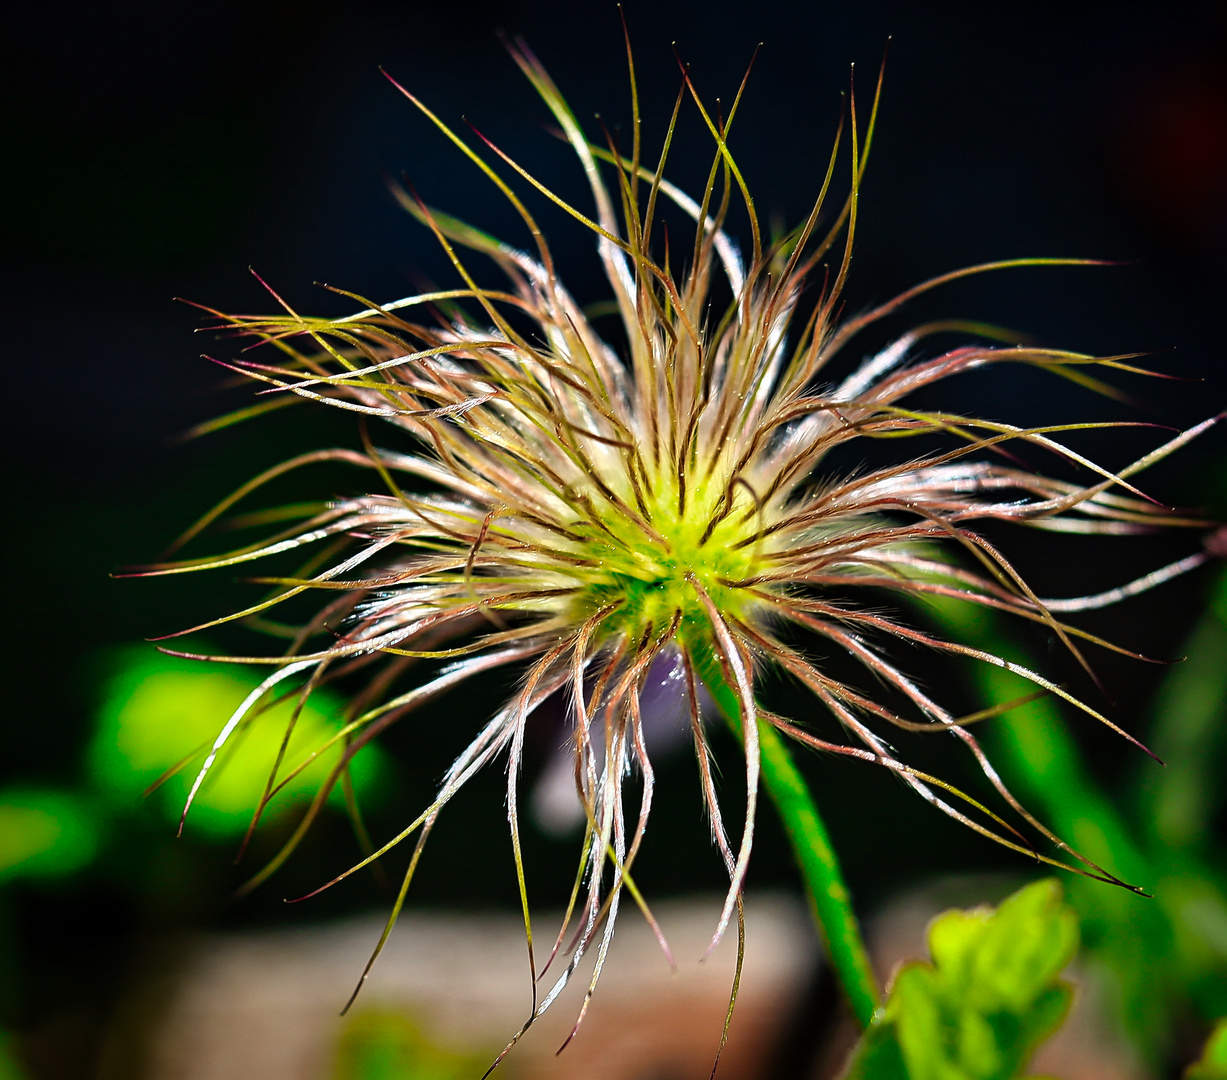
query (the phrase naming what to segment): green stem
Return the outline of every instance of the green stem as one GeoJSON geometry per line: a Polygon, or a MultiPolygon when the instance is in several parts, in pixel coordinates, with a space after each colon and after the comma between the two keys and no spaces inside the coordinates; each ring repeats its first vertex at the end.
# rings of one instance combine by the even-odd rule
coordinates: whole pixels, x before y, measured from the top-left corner
{"type": "MultiPolygon", "coordinates": [[[[792,759],[787,746],[774,728],[760,719],[758,723],[762,781],[781,818],[810,897],[814,917],[825,944],[828,957],[861,1028],[867,1027],[878,1005],[880,995],[848,889],[826,827],[803,778],[792,759]]],[[[737,695],[726,682],[714,655],[695,657],[698,674],[735,733],[741,738],[740,708],[737,695]]]]}

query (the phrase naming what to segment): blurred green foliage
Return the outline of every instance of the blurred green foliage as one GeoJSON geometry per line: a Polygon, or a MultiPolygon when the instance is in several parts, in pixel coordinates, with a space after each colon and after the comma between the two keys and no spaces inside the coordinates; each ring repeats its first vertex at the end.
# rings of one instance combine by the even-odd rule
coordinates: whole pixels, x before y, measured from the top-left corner
{"type": "MultiPolygon", "coordinates": [[[[138,806],[144,791],[167,776],[151,797],[166,820],[177,824],[200,762],[226,720],[259,683],[260,675],[246,667],[217,665],[169,656],[141,646],[111,655],[95,732],[86,752],[86,767],[93,784],[118,807],[138,806]]],[[[292,690],[252,713],[231,736],[193,803],[189,826],[216,840],[243,834],[262,795],[285,736],[290,732],[278,778],[290,777],[269,805],[266,815],[275,816],[312,798],[337,762],[344,744],[336,740],[296,775],[293,771],[341,729],[344,703],[325,690],[315,690],[290,727],[299,695],[292,690]]],[[[382,748],[369,745],[355,756],[349,768],[355,793],[361,797],[376,796],[390,772],[382,748]]],[[[344,798],[338,785],[329,796],[341,807],[344,798]]]]}
{"type": "Polygon", "coordinates": [[[1184,1080],[1227,1080],[1227,1020],[1222,1020],[1216,1026],[1209,1039],[1199,1060],[1186,1071],[1184,1080]]]}
{"type": "Polygon", "coordinates": [[[0,882],[13,877],[52,877],[73,872],[88,864],[98,849],[99,829],[96,809],[84,798],[72,792],[32,788],[10,788],[0,792],[0,882]]]}
{"type": "Polygon", "coordinates": [[[457,1052],[442,1046],[428,1038],[408,1014],[393,1009],[367,1009],[354,1014],[343,1030],[338,1043],[332,1080],[471,1080],[484,1074],[493,1056],[457,1052]]]}
{"type": "MultiPolygon", "coordinates": [[[[84,754],[82,781],[74,790],[30,785],[0,789],[0,890],[16,879],[47,883],[70,879],[104,855],[121,865],[132,889],[145,892],[178,887],[192,875],[176,873],[199,854],[180,846],[181,862],[169,861],[163,845],[174,830],[160,823],[156,832],[134,827],[130,815],[148,813],[147,789],[157,784],[149,799],[162,819],[176,825],[195,774],[225,721],[261,681],[250,669],[220,666],[164,655],[145,645],[104,653],[98,673],[102,691],[93,734],[84,754]],[[146,872],[130,873],[137,864],[146,872]]],[[[293,690],[279,700],[270,695],[233,734],[198,793],[188,827],[206,841],[233,841],[247,829],[285,741],[277,776],[283,783],[264,814],[272,818],[313,798],[340,758],[345,707],[336,696],[318,689],[294,717],[299,694],[293,690]]],[[[369,803],[388,787],[392,767],[381,747],[367,746],[353,758],[349,770],[354,797],[369,803]]],[[[11,1012],[20,997],[21,974],[14,959],[19,931],[8,907],[0,902],[0,1011],[11,1012]]],[[[0,1080],[23,1080],[11,1039],[0,1028],[0,1080]]],[[[447,1080],[452,1072],[367,1072],[353,1076],[389,1076],[447,1080]]],[[[346,798],[338,784],[328,800],[343,808],[346,798]]]]}
{"type": "Polygon", "coordinates": [[[25,1080],[26,1075],[20,1067],[12,1050],[12,1038],[6,1033],[0,1030],[0,1080],[25,1080]]]}
{"type": "Polygon", "coordinates": [[[1064,901],[1057,881],[1048,878],[1024,887],[995,909],[949,910],[931,922],[928,938],[932,963],[911,962],[896,972],[889,994],[861,1041],[844,1080],[1010,1080],[1023,1068],[1037,1046],[1062,1023],[1072,999],[1072,988],[1058,977],[1077,952],[1079,937],[1077,913],[1064,901]]]}
{"type": "MultiPolygon", "coordinates": [[[[1041,697],[994,720],[985,739],[992,758],[1015,793],[1076,849],[1130,883],[1143,886],[1153,899],[1082,877],[1069,878],[1070,898],[1079,915],[1089,966],[1103,975],[1118,1006],[1121,1025],[1146,1060],[1159,1067],[1176,1048],[1176,1035],[1191,1022],[1206,1024],[1227,1015],[1227,882],[1223,852],[1216,848],[1211,825],[1221,794],[1222,751],[1227,718],[1227,575],[1221,575],[1214,588],[1212,603],[1184,649],[1187,660],[1173,668],[1160,689],[1151,730],[1140,735],[1167,766],[1150,763],[1117,792],[1109,794],[1088,769],[1056,700],[1041,697]]],[[[944,626],[983,649],[1026,664],[1027,659],[994,617],[968,603],[926,604],[944,626]]],[[[980,663],[974,671],[982,701],[990,706],[1018,699],[1034,688],[1017,675],[980,663]]]]}
{"type": "MultiPolygon", "coordinates": [[[[76,790],[26,785],[0,789],[0,884],[15,878],[50,880],[81,872],[102,852],[117,815],[141,810],[147,789],[163,780],[151,797],[164,819],[177,824],[196,770],[228,716],[260,681],[246,669],[226,669],[158,653],[144,646],[110,652],[103,660],[103,692],[95,729],[85,754],[85,783],[76,790]]],[[[289,735],[278,777],[285,781],[265,812],[274,817],[314,796],[340,756],[344,742],[338,739],[311,760],[311,755],[333,739],[342,726],[343,705],[326,691],[316,691],[291,726],[297,695],[293,693],[260,709],[234,733],[194,801],[191,824],[207,840],[232,840],[244,832],[263,793],[287,730],[289,735]]],[[[392,769],[382,748],[370,745],[355,756],[349,770],[355,796],[369,801],[385,789],[392,769]]],[[[338,785],[329,801],[343,807],[345,797],[338,785]]],[[[121,829],[128,844],[134,835],[121,829]]]]}

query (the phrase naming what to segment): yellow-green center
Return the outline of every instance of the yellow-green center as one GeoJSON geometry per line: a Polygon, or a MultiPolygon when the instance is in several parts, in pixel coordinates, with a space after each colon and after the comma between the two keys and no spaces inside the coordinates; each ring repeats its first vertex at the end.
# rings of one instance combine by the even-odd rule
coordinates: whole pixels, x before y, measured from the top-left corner
{"type": "Polygon", "coordinates": [[[648,527],[631,515],[605,515],[597,527],[588,526],[590,555],[596,564],[579,573],[584,583],[576,599],[578,617],[585,618],[611,605],[619,605],[602,623],[602,636],[622,636],[631,646],[664,633],[677,617],[676,637],[685,647],[711,643],[712,625],[700,589],[722,615],[744,621],[754,601],[739,584],[763,570],[762,544],[755,539],[762,524],[753,501],[743,492],[732,492],[732,510],[727,512],[720,488],[712,495],[710,489],[693,493],[680,513],[676,491],[664,491],[649,506],[648,527]]]}

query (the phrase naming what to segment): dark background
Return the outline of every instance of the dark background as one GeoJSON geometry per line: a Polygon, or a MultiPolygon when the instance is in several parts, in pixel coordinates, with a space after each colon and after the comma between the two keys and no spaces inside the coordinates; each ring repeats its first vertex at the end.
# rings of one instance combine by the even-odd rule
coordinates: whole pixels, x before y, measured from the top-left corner
{"type": "MultiPolygon", "coordinates": [[[[198,354],[230,348],[193,335],[200,314],[174,295],[238,312],[270,307],[248,265],[303,309],[340,313],[336,299],[311,286],[318,279],[382,300],[453,281],[430,236],[394,206],[385,181],[404,172],[430,201],[518,244],[526,240],[492,188],[379,74],[380,64],[454,124],[467,117],[560,192],[584,205],[582,178],[568,151],[544,131],[548,115],[497,40],[497,29],[525,36],[586,124],[597,111],[615,131],[630,118],[621,27],[614,3],[246,3],[27,6],[7,23],[3,273],[5,494],[8,500],[3,781],[73,782],[96,700],[91,661],[98,651],[222,614],[242,597],[225,574],[169,581],[110,580],[116,567],[153,558],[195,516],[255,472],[309,446],[358,443],[353,424],[303,409],[190,443],[175,441],[184,430],[243,401],[198,354]]],[[[943,387],[940,406],[1018,422],[1114,417],[1185,426],[1227,405],[1222,329],[1227,280],[1227,8],[1222,4],[700,3],[628,1],[624,6],[639,69],[647,156],[654,155],[678,86],[673,41],[706,98],[730,101],[757,43],[763,43],[731,144],[764,216],[792,224],[809,211],[855,61],[863,110],[888,39],[892,39],[877,140],[862,196],[859,246],[846,298],[854,310],[961,264],[1026,255],[1071,255],[1120,261],[1113,268],[1010,271],[961,283],[924,298],[885,332],[933,317],[975,317],[1018,328],[1042,343],[1099,353],[1148,352],[1147,364],[1186,381],[1117,380],[1140,400],[1133,410],[1027,373],[997,371],[943,387]]],[[[120,857],[69,886],[16,892],[23,992],[10,1022],[64,1033],[65,1059],[46,1065],[46,1075],[74,1075],[105,1023],[108,994],[130,977],[152,928],[320,917],[381,902],[376,884],[358,881],[301,910],[278,901],[349,857],[345,829],[325,827],[282,881],[238,907],[222,903],[233,877],[224,854],[148,840],[179,884],[155,900],[120,857]]],[[[1008,856],[918,805],[891,780],[852,764],[816,760],[807,766],[863,908],[934,872],[1014,865],[1008,856]]],[[[422,903],[514,903],[514,880],[496,776],[453,806],[419,878],[422,903]]],[[[1099,591],[1198,548],[1197,535],[1116,541],[1026,536],[1009,547],[1042,596],[1099,591]]],[[[708,846],[689,762],[668,764],[639,882],[657,894],[719,887],[720,865],[708,846]]],[[[1171,659],[1204,600],[1205,571],[1082,622],[1130,648],[1171,659]]],[[[443,710],[388,742],[402,763],[397,795],[372,821],[384,834],[422,801],[469,729],[443,710]]],[[[1227,513],[1227,441],[1214,432],[1144,477],[1144,488],[1167,502],[1227,513]]],[[[585,304],[605,296],[590,235],[532,196],[567,283],[585,304]]],[[[1162,668],[1096,656],[1121,725],[1137,730],[1162,668]]],[[[528,855],[543,904],[555,903],[573,868],[573,845],[532,837],[528,855]]],[[[692,191],[705,177],[712,148],[687,107],[669,175],[692,191]]],[[[757,885],[793,882],[790,859],[768,813],[752,874],[757,885]]],[[[1107,781],[1142,765],[1121,741],[1086,732],[1088,755],[1107,781]]],[[[1077,443],[1118,467],[1166,436],[1137,433],[1077,443]]],[[[499,700],[497,684],[465,699],[476,721],[499,700]]],[[[1076,673],[1053,651],[1054,671],[1076,683],[1076,673]]]]}

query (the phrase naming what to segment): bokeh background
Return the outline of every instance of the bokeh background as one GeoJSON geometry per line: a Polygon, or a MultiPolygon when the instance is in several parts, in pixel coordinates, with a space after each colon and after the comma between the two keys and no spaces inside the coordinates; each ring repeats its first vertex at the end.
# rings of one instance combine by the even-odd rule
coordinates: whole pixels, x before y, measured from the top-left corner
{"type": "MultiPolygon", "coordinates": [[[[248,399],[198,354],[224,355],[231,346],[197,335],[201,313],[173,296],[236,312],[270,306],[249,265],[295,305],[331,313],[345,310],[316,280],[385,300],[453,279],[431,237],[395,206],[386,182],[405,175],[429,201],[516,242],[524,241],[497,195],[379,74],[381,65],[455,124],[463,115],[563,194],[583,204],[582,177],[495,32],[526,37],[582,119],[625,131],[630,112],[618,11],[612,3],[216,2],[27,6],[6,17],[4,217],[2,319],[11,378],[4,398],[6,630],[0,801],[0,1022],[10,1059],[32,1079],[140,1075],[138,996],[192,933],[326,920],[384,904],[379,880],[358,878],[304,906],[281,903],[332,875],[357,849],[341,814],[328,818],[274,884],[235,904],[234,816],[175,839],[166,807],[139,794],[160,769],[161,745],[120,762],[107,757],[122,707],[152,668],[146,639],[222,614],[252,594],[225,573],[160,580],[112,579],[112,571],[153,558],[204,509],[258,471],[307,447],[359,444],[353,424],[301,408],[186,442],[182,433],[248,399]]],[[[792,224],[809,211],[854,62],[863,105],[890,39],[881,121],[865,186],[849,305],[859,309],[955,266],[1029,254],[1113,259],[1111,268],[1014,271],[970,279],[924,297],[882,333],[934,317],[968,317],[1019,328],[1043,343],[1096,353],[1139,352],[1173,380],[1122,379],[1133,405],[1107,401],[1030,372],[992,371],[942,388],[941,407],[1027,423],[1079,416],[1186,426],[1227,406],[1222,322],[1227,285],[1227,8],[1224,4],[716,3],[625,1],[653,154],[678,87],[675,45],[705,96],[730,101],[758,43],[763,42],[732,143],[764,218],[792,224]]],[[[861,909],[871,913],[905,889],[950,873],[1026,873],[1016,859],[919,805],[891,778],[848,763],[805,761],[861,909]]],[[[496,769],[449,810],[416,883],[413,904],[458,910],[514,908],[515,886],[496,769]]],[[[495,681],[393,732],[369,770],[368,827],[386,837],[423,801],[474,720],[487,714],[507,687],[495,681]]],[[[1199,549],[1198,534],[1108,542],[1022,534],[1008,548],[1042,596],[1096,592],[1199,549]]],[[[718,890],[721,876],[693,788],[693,766],[683,755],[662,764],[660,798],[638,882],[659,898],[718,890]]],[[[1156,659],[1176,659],[1204,612],[1219,571],[1212,566],[1081,623],[1156,659]]],[[[1146,475],[1144,487],[1161,501],[1227,515],[1227,439],[1214,431],[1146,475]]],[[[1114,721],[1145,736],[1165,666],[1096,655],[1114,721]]],[[[1109,793],[1143,790],[1151,763],[1120,740],[1070,717],[1088,774],[1109,793]]],[[[534,202],[569,286],[585,304],[605,297],[591,237],[554,208],[534,202]]],[[[541,905],[561,905],[573,874],[573,843],[533,831],[527,863],[541,905]]],[[[796,888],[790,856],[767,811],[750,888],[796,888]]],[[[684,187],[702,184],[712,150],[687,107],[669,175],[684,187]]],[[[907,663],[970,712],[978,691],[966,672],[911,655],[907,663]]],[[[1097,693],[1040,633],[1015,630],[1012,640],[1077,690],[1097,693]]],[[[1076,442],[1120,466],[1164,436],[1138,430],[1076,442]]],[[[286,501],[352,490],[353,476],[324,471],[283,486],[286,501]]],[[[158,715],[205,694],[169,683],[145,708],[153,744],[158,715]]],[[[919,750],[952,780],[971,782],[971,763],[919,750]]],[[[1198,835],[1223,836],[1222,809],[1210,799],[1198,835]]],[[[271,853],[291,814],[258,839],[249,860],[271,853]]],[[[251,635],[235,628],[209,638],[222,648],[251,648],[251,635]]],[[[831,987],[814,986],[805,1007],[831,1011],[831,987]]],[[[1170,1068],[1187,1051],[1184,1028],[1164,1058],[1170,1068]]],[[[782,1065],[809,1060],[797,1032],[782,1065]]],[[[551,737],[543,731],[533,754],[539,769],[551,737]]]]}

